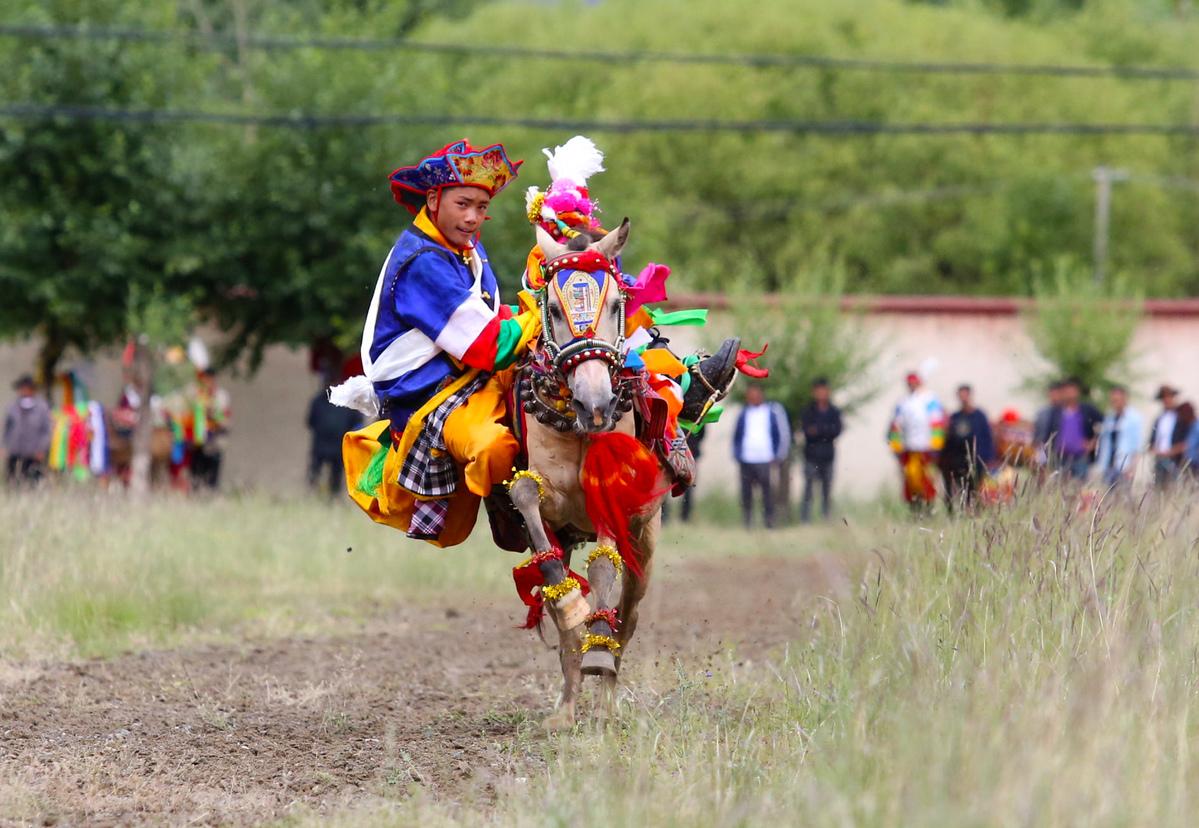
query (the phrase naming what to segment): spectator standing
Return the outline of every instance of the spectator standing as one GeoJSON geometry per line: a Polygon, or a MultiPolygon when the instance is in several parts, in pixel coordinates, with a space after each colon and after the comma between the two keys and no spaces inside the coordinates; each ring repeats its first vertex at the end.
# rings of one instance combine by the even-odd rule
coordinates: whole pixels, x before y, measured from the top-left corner
{"type": "Polygon", "coordinates": [[[1037,411],[1034,420],[1033,441],[1036,454],[1034,462],[1038,466],[1043,468],[1049,464],[1049,447],[1053,434],[1052,428],[1054,420],[1057,416],[1063,401],[1063,390],[1066,383],[1057,379],[1047,386],[1047,405],[1037,411]]]}
{"type": "Polygon", "coordinates": [[[1049,459],[1051,466],[1064,472],[1069,478],[1080,481],[1085,480],[1095,456],[1099,429],[1104,417],[1094,406],[1082,399],[1082,383],[1074,377],[1063,382],[1061,390],[1061,404],[1054,411],[1050,419],[1049,436],[1049,459]]]}
{"type": "Polygon", "coordinates": [[[1184,452],[1184,460],[1187,470],[1192,477],[1199,480],[1199,420],[1197,420],[1192,425],[1189,431],[1184,452]]]}
{"type": "Polygon", "coordinates": [[[949,419],[944,446],[940,459],[941,470],[944,478],[946,503],[950,511],[959,503],[968,509],[973,506],[982,480],[987,471],[987,467],[995,461],[995,446],[991,427],[985,412],[974,405],[971,385],[963,384],[956,389],[960,407],[949,419]]]}
{"type": "Polygon", "coordinates": [[[1178,389],[1168,385],[1162,385],[1155,398],[1162,403],[1163,409],[1156,419],[1152,428],[1148,447],[1154,459],[1154,483],[1160,488],[1168,486],[1175,480],[1181,467],[1191,426],[1194,420],[1194,409],[1188,404],[1180,404],[1178,389]]]}
{"type": "Polygon", "coordinates": [[[50,446],[53,424],[50,408],[45,399],[37,394],[36,384],[30,375],[22,375],[13,385],[18,397],[10,406],[7,412],[4,425],[4,447],[7,454],[6,477],[9,484],[36,483],[42,475],[50,446]]]}
{"type": "Polygon", "coordinates": [[[752,524],[753,493],[756,488],[762,500],[764,524],[766,528],[774,528],[775,508],[772,477],[778,464],[786,458],[791,438],[787,415],[781,404],[766,401],[761,385],[751,385],[746,392],[746,404],[738,416],[733,439],[733,452],[740,469],[742,515],[744,524],[748,529],[752,524]]]}
{"type": "Polygon", "coordinates": [[[811,386],[812,401],[800,413],[800,423],[804,438],[804,485],[801,507],[801,522],[810,523],[812,502],[816,484],[821,486],[821,514],[826,520],[830,514],[831,492],[835,454],[835,441],[842,432],[841,410],[831,403],[830,390],[827,380],[818,377],[811,386]]]}
{"type": "Polygon", "coordinates": [[[338,406],[329,401],[327,389],[322,387],[312,398],[308,411],[307,426],[311,434],[311,443],[308,472],[308,485],[314,492],[319,490],[322,474],[327,466],[328,492],[331,497],[341,490],[343,478],[342,443],[345,434],[360,427],[361,417],[355,410],[338,406]]]}
{"type": "Polygon", "coordinates": [[[1143,419],[1135,409],[1128,407],[1128,391],[1124,386],[1116,385],[1109,392],[1110,411],[1105,417],[1101,426],[1098,445],[1097,462],[1102,481],[1108,488],[1130,483],[1135,473],[1137,458],[1143,441],[1143,419]]]}
{"type": "Polygon", "coordinates": [[[224,444],[228,434],[231,417],[229,394],[216,383],[215,371],[209,367],[198,371],[196,384],[189,388],[186,395],[187,410],[184,416],[185,427],[189,437],[189,466],[193,488],[207,488],[215,490],[219,487],[220,475],[224,444]]]}
{"type": "Polygon", "coordinates": [[[944,446],[946,419],[943,407],[933,394],[925,388],[919,373],[911,372],[905,377],[909,393],[898,403],[887,437],[889,445],[899,461],[903,482],[903,498],[914,511],[923,511],[932,506],[937,492],[935,474],[937,455],[944,446]]]}

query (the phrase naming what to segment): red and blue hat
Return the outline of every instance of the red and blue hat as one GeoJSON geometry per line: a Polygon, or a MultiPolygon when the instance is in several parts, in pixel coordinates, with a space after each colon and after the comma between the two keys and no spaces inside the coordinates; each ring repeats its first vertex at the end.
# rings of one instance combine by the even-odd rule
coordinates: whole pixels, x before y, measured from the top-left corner
{"type": "Polygon", "coordinates": [[[397,169],[389,177],[393,196],[397,202],[416,215],[426,203],[426,194],[431,190],[438,190],[446,187],[469,186],[485,190],[493,197],[505,188],[517,175],[522,161],[510,162],[503,145],[496,144],[479,149],[472,147],[467,139],[449,144],[421,160],[418,164],[397,169]]]}

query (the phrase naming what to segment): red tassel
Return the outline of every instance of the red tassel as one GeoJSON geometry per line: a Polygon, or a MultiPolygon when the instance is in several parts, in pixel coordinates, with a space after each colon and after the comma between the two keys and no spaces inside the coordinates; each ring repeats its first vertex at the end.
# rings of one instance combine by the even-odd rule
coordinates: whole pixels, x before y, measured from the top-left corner
{"type": "MultiPolygon", "coordinates": [[[[518,595],[524,604],[529,607],[525,623],[518,628],[525,629],[534,629],[539,625],[544,613],[544,601],[538,588],[544,584],[544,578],[538,564],[548,558],[562,559],[562,549],[556,548],[550,552],[539,554],[513,568],[513,577],[518,595]]],[[[573,577],[578,581],[583,595],[588,595],[591,589],[585,578],[569,569],[566,577],[573,577]]]]}
{"type": "Polygon", "coordinates": [[[745,349],[739,349],[736,359],[736,369],[747,376],[759,379],[763,379],[769,377],[769,369],[763,368],[750,364],[754,360],[758,359],[765,354],[768,348],[768,344],[763,347],[761,351],[755,352],[745,349]]]}
{"type": "Polygon", "coordinates": [[[623,562],[634,576],[640,577],[643,573],[638,549],[631,535],[631,521],[670,488],[659,488],[660,465],[656,456],[637,439],[627,434],[608,432],[592,436],[585,456],[581,478],[586,510],[598,534],[613,538],[623,562]]]}

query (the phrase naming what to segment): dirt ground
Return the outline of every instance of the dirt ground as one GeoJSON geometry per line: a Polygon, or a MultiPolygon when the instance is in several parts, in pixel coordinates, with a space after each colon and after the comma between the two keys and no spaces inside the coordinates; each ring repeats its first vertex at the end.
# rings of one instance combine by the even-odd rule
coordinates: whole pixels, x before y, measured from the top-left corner
{"type": "MultiPolygon", "coordinates": [[[[0,676],[0,823],[73,824],[184,823],[252,823],[279,817],[298,807],[325,813],[421,790],[434,797],[487,803],[498,787],[537,770],[514,746],[519,738],[538,738],[536,722],[551,710],[559,685],[556,654],[530,634],[514,628],[522,609],[515,598],[455,608],[431,604],[403,609],[327,638],[274,640],[133,654],[112,660],[75,663],[9,665],[0,676]]],[[[818,596],[844,592],[849,587],[844,561],[829,554],[783,559],[744,558],[661,563],[645,602],[639,631],[624,665],[635,683],[636,663],[677,657],[695,662],[734,645],[743,654],[761,653],[801,634],[818,596]]]]}

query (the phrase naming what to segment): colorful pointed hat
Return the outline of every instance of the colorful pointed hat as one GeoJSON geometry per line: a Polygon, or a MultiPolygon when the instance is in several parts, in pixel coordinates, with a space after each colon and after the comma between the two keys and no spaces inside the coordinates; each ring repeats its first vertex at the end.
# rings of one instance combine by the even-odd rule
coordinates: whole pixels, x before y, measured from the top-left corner
{"type": "Polygon", "coordinates": [[[522,161],[510,162],[503,145],[497,144],[479,149],[473,147],[465,139],[449,144],[414,165],[397,169],[389,176],[394,199],[415,215],[425,205],[427,191],[456,186],[470,186],[482,189],[494,197],[515,178],[522,161]]]}

